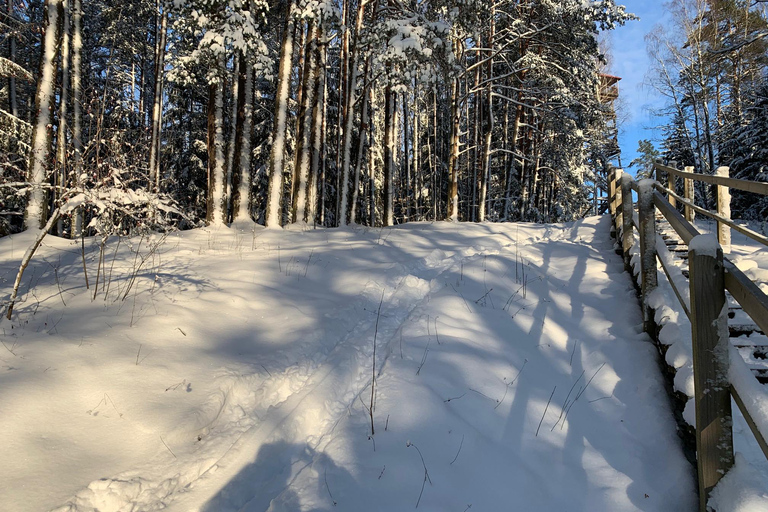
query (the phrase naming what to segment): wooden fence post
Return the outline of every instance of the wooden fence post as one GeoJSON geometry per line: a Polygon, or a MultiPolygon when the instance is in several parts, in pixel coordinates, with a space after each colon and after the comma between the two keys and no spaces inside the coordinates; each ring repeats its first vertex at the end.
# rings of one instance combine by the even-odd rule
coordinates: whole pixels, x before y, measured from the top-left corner
{"type": "MultiPolygon", "coordinates": [[[[684,198],[693,204],[695,203],[694,180],[686,177],[684,180],[684,198]]],[[[695,218],[695,212],[690,206],[685,206],[685,219],[689,222],[693,222],[695,218]]],[[[695,168],[691,166],[687,166],[684,168],[684,172],[693,174],[695,168]]]]}
{"type": "Polygon", "coordinates": [[[611,201],[613,213],[613,228],[616,234],[617,239],[618,239],[621,226],[619,219],[620,219],[621,207],[621,197],[620,178],[623,173],[623,169],[614,169],[614,174],[612,182],[612,190],[611,201]]]}
{"type": "Polygon", "coordinates": [[[631,248],[634,242],[633,225],[633,207],[631,185],[632,178],[627,174],[622,174],[620,179],[622,214],[622,247],[625,269],[631,273],[632,271],[630,262],[631,258],[631,248]]]}
{"type": "Polygon", "coordinates": [[[615,221],[616,211],[615,207],[616,185],[616,168],[611,168],[608,175],[608,211],[611,218],[612,223],[611,228],[611,235],[615,237],[615,221]]]}
{"type": "Polygon", "coordinates": [[[639,182],[638,193],[639,228],[641,261],[641,286],[643,306],[644,330],[652,336],[656,336],[656,327],[653,311],[648,302],[649,295],[657,286],[657,261],[655,209],[653,203],[654,179],[644,179],[639,182]]]}
{"type": "MultiPolygon", "coordinates": [[[[669,173],[665,173],[667,177],[666,183],[666,187],[676,193],[675,184],[675,179],[674,175],[670,175],[669,173]]],[[[677,206],[675,198],[669,194],[667,194],[667,198],[670,204],[675,208],[677,206]]],[[[668,166],[677,169],[677,161],[670,161],[668,166]]]]}
{"type": "MultiPolygon", "coordinates": [[[[728,186],[717,185],[717,211],[720,216],[730,219],[731,213],[730,207],[731,197],[728,186]]],[[[718,221],[718,241],[726,252],[730,252],[731,238],[731,228],[725,224],[718,221]]],[[[729,167],[718,167],[715,174],[718,176],[729,177],[729,167]]]]}
{"type": "Polygon", "coordinates": [[[709,494],[720,479],[733,465],[733,450],[731,404],[728,380],[728,332],[724,284],[723,253],[713,235],[697,235],[689,243],[690,295],[695,393],[696,437],[700,512],[706,512],[709,494]]]}

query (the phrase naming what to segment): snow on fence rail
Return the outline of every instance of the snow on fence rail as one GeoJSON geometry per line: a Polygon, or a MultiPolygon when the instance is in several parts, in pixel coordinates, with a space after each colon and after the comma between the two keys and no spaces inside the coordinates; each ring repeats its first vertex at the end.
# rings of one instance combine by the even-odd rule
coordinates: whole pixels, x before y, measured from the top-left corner
{"type": "Polygon", "coordinates": [[[731,407],[731,396],[738,406],[764,454],[768,459],[768,394],[752,375],[736,350],[730,347],[727,319],[728,309],[725,294],[726,289],[762,330],[768,333],[768,296],[728,259],[723,256],[722,245],[730,245],[730,228],[736,229],[752,239],[768,245],[766,237],[733,223],[730,219],[730,188],[768,195],[768,183],[727,178],[728,168],[720,168],[716,176],[693,174],[691,167],[684,171],[657,164],[655,168],[658,180],[642,180],[638,183],[619,169],[614,170],[609,181],[609,206],[627,270],[632,272],[632,249],[635,242],[635,230],[639,233],[640,261],[640,279],[643,309],[644,329],[654,337],[657,332],[651,295],[658,285],[658,269],[660,265],[691,323],[696,439],[700,511],[706,512],[709,493],[734,464],[731,407]],[[655,225],[657,209],[688,246],[690,279],[687,288],[675,275],[663,242],[659,243],[655,225]],[[712,213],[693,204],[693,180],[698,180],[717,185],[718,213],[712,213]],[[718,221],[718,237],[702,234],[691,224],[695,211],[718,221]],[[683,178],[685,192],[683,198],[660,184],[666,178],[672,177],[672,189],[676,178],[683,178]],[[676,201],[684,205],[685,215],[678,213],[676,201]],[[637,206],[633,202],[632,191],[637,193],[637,206]]]}

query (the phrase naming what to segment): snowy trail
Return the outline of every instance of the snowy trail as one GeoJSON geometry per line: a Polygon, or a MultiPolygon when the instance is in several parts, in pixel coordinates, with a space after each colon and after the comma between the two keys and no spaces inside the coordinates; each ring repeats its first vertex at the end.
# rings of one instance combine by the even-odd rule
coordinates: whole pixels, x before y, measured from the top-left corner
{"type": "MultiPolygon", "coordinates": [[[[419,510],[505,510],[511,502],[526,510],[689,510],[694,500],[692,471],[680,449],[650,342],[640,331],[640,314],[632,284],[613,251],[605,220],[596,218],[562,226],[415,224],[379,230],[194,231],[175,235],[139,275],[135,291],[126,301],[95,301],[79,284],[78,251],[53,239],[35,270],[36,295],[26,294],[7,344],[16,354],[0,357],[10,369],[0,375],[0,411],[0,457],[31,462],[0,468],[10,491],[0,496],[8,510],[113,511],[143,510],[206,511],[405,510],[419,505],[419,510]],[[369,412],[374,336],[376,340],[375,436],[371,436],[369,412]],[[48,264],[62,255],[63,296],[48,264]],[[40,476],[51,484],[46,488],[19,485],[40,476]]],[[[117,262],[111,289],[124,291],[139,244],[108,245],[117,262]]],[[[15,240],[13,248],[0,244],[0,277],[10,273],[23,241],[15,240]]],[[[93,245],[86,258],[92,266],[99,255],[93,245]]]]}
{"type": "MultiPolygon", "coordinates": [[[[290,396],[283,402],[271,408],[267,415],[260,423],[241,435],[229,450],[179,497],[172,500],[169,510],[197,510],[196,503],[206,503],[200,510],[264,510],[273,496],[277,495],[287,487],[281,474],[272,475],[273,468],[254,465],[254,456],[266,447],[274,445],[293,446],[297,448],[280,450],[283,457],[293,457],[303,450],[316,451],[370,384],[374,332],[369,324],[365,330],[359,323],[311,375],[301,389],[290,396]],[[306,448],[298,447],[306,441],[306,448]],[[221,482],[228,482],[222,489],[221,482]]],[[[386,305],[397,302],[397,308],[382,309],[385,320],[378,325],[378,341],[380,354],[388,354],[394,336],[417,307],[429,298],[430,286],[412,274],[408,274],[394,290],[383,290],[382,299],[386,305]],[[395,296],[403,289],[407,299],[396,301],[395,296]],[[408,310],[406,315],[398,314],[404,307],[408,310]]],[[[369,305],[376,307],[375,302],[369,301],[369,305]]]]}

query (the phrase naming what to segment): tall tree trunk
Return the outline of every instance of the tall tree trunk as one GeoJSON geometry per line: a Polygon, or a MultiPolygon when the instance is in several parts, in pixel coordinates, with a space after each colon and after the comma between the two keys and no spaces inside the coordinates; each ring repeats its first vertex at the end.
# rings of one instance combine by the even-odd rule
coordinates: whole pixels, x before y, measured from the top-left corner
{"type": "MultiPolygon", "coordinates": [[[[224,199],[225,173],[225,157],[224,150],[225,146],[223,124],[223,112],[224,90],[226,86],[226,82],[222,77],[219,82],[215,82],[209,85],[209,94],[207,115],[208,147],[208,176],[207,209],[206,221],[208,225],[219,226],[225,224],[226,204],[224,199]]],[[[225,58],[222,54],[217,64],[219,73],[223,74],[225,67],[225,58]]]]}
{"type": "Polygon", "coordinates": [[[40,229],[46,226],[48,203],[44,186],[47,176],[47,170],[51,154],[52,140],[52,111],[55,101],[56,62],[59,48],[60,25],[63,8],[62,0],[45,0],[46,24],[40,67],[39,79],[35,99],[35,108],[32,139],[28,168],[28,180],[31,185],[25,215],[24,224],[26,228],[40,229]]]}
{"type": "MultiPolygon", "coordinates": [[[[72,138],[73,148],[73,170],[70,185],[81,186],[81,176],[83,172],[83,153],[82,106],[81,102],[82,92],[82,9],[81,0],[73,0],[72,11],[72,96],[73,118],[72,138]]],[[[84,211],[79,207],[75,213],[74,226],[71,232],[72,238],[79,237],[82,233],[84,211]]]]}
{"type": "Polygon", "coordinates": [[[383,226],[394,226],[394,186],[395,164],[395,100],[391,85],[387,84],[385,87],[385,119],[384,134],[385,138],[384,143],[384,205],[383,226]]]}
{"type": "MultiPolygon", "coordinates": [[[[376,188],[374,159],[371,157],[367,159],[367,171],[369,180],[368,201],[368,206],[369,226],[374,227],[376,224],[376,188]]],[[[371,86],[367,92],[367,94],[369,103],[373,104],[373,89],[371,86]]],[[[373,143],[373,131],[371,131],[371,138],[373,143]]]]}
{"type": "Polygon", "coordinates": [[[345,121],[347,117],[349,77],[350,29],[350,23],[349,21],[351,0],[341,0],[341,24],[344,28],[341,34],[339,63],[340,67],[339,73],[340,77],[339,85],[340,85],[336,133],[337,134],[336,147],[336,156],[335,163],[337,187],[336,209],[337,217],[336,222],[339,226],[339,216],[341,198],[340,189],[340,184],[341,176],[338,171],[342,168],[343,145],[345,121]]]}
{"type": "Polygon", "coordinates": [[[366,156],[365,156],[370,130],[371,132],[369,109],[369,88],[371,87],[370,64],[370,58],[367,58],[365,68],[365,83],[362,94],[363,103],[361,109],[361,119],[360,134],[355,172],[355,178],[352,197],[350,215],[350,222],[354,224],[357,220],[358,199],[360,188],[360,180],[366,156]]]}
{"type": "MultiPolygon", "coordinates": [[[[239,154],[239,148],[240,140],[237,123],[238,119],[237,115],[230,116],[230,123],[229,138],[227,146],[225,203],[226,202],[228,206],[227,220],[231,220],[233,213],[232,203],[233,201],[233,182],[236,166],[236,154],[239,154]]],[[[240,68],[241,52],[236,52],[234,59],[234,68],[237,74],[237,79],[232,80],[232,105],[235,112],[239,112],[240,106],[240,93],[241,89],[240,84],[240,68]]]]}
{"type": "Polygon", "coordinates": [[[404,179],[400,179],[403,186],[401,186],[402,194],[404,222],[412,221],[412,198],[415,191],[411,187],[410,149],[409,130],[409,114],[407,106],[407,99],[408,92],[403,92],[402,98],[403,134],[402,144],[403,150],[402,160],[404,179]]]}
{"type": "Polygon", "coordinates": [[[316,72],[317,66],[316,56],[317,52],[317,26],[311,19],[308,23],[305,50],[302,91],[302,101],[300,105],[297,123],[300,127],[295,158],[293,185],[294,189],[292,209],[292,222],[306,221],[308,189],[310,169],[310,160],[312,143],[313,110],[316,106],[315,103],[316,81],[318,77],[316,72]]]}
{"type": "Polygon", "coordinates": [[[238,153],[235,158],[237,165],[233,170],[234,174],[232,182],[232,218],[233,222],[240,220],[251,220],[250,212],[251,200],[251,170],[252,158],[251,147],[253,119],[253,62],[245,56],[241,56],[241,64],[243,68],[243,75],[239,78],[240,84],[239,88],[237,122],[239,134],[238,153]]]}
{"type": "MultiPolygon", "coordinates": [[[[9,81],[9,111],[13,116],[18,117],[18,108],[17,93],[16,78],[10,76],[9,81]]],[[[9,38],[9,59],[15,63],[16,59],[16,34],[11,34],[9,38]]],[[[7,13],[9,24],[11,23],[14,18],[13,13],[13,4],[14,0],[7,0],[7,13]]]]}
{"type": "MultiPolygon", "coordinates": [[[[54,196],[56,207],[61,206],[60,199],[67,184],[67,110],[69,93],[70,27],[70,13],[68,0],[62,0],[62,6],[63,22],[61,52],[61,75],[59,113],[59,122],[57,130],[57,140],[56,155],[57,171],[55,175],[55,181],[56,187],[54,196]]],[[[57,223],[57,231],[59,236],[63,236],[63,219],[60,217],[57,223]]]]}
{"type": "Polygon", "coordinates": [[[160,3],[158,0],[158,14],[161,18],[160,28],[158,33],[159,37],[156,49],[155,60],[155,73],[151,139],[150,144],[149,167],[149,189],[155,192],[159,192],[160,174],[159,156],[161,135],[162,119],[163,91],[166,46],[167,38],[167,26],[168,14],[165,8],[160,12],[160,3]]]}
{"type": "MultiPolygon", "coordinates": [[[[365,8],[367,4],[367,0],[361,0],[357,11],[354,37],[349,58],[348,71],[349,77],[346,89],[346,99],[344,109],[344,121],[343,140],[341,150],[341,184],[338,222],[339,226],[347,225],[350,207],[355,208],[349,202],[352,135],[354,117],[354,107],[357,100],[356,94],[358,74],[359,40],[364,18],[365,8]]],[[[349,40],[345,32],[345,41],[349,40]]]]}
{"type": "Polygon", "coordinates": [[[486,110],[484,118],[485,122],[483,143],[484,151],[482,163],[482,168],[480,192],[478,211],[478,221],[483,223],[486,219],[487,205],[486,203],[489,199],[488,188],[490,180],[491,170],[491,150],[492,136],[494,128],[493,93],[492,82],[493,84],[493,56],[495,24],[494,20],[495,16],[495,8],[490,6],[491,14],[487,46],[491,55],[487,56],[485,79],[487,82],[485,94],[486,110]]]}
{"type": "Polygon", "coordinates": [[[469,181],[470,188],[472,195],[472,200],[469,206],[469,216],[472,222],[477,222],[478,218],[478,201],[479,197],[478,182],[478,170],[480,166],[480,129],[483,123],[482,96],[482,92],[479,88],[481,70],[478,66],[475,71],[475,80],[472,89],[474,91],[472,105],[473,109],[472,113],[474,122],[471,121],[470,115],[466,116],[472,127],[472,139],[471,146],[472,150],[471,169],[471,173],[466,173],[472,177],[469,181]]]}
{"type": "Polygon", "coordinates": [[[318,63],[316,70],[317,74],[315,95],[317,105],[314,111],[312,142],[312,157],[308,198],[307,217],[307,222],[313,222],[317,219],[318,199],[318,188],[323,186],[322,176],[324,172],[320,169],[324,166],[325,159],[324,148],[327,103],[326,88],[327,43],[322,19],[319,25],[318,43],[316,50],[316,59],[318,63]]]}
{"type": "MultiPolygon", "coordinates": [[[[458,172],[460,124],[459,85],[459,78],[452,79],[451,102],[451,129],[450,144],[449,167],[448,171],[450,178],[447,203],[448,203],[448,211],[447,220],[458,222],[459,208],[458,195],[459,191],[458,182],[458,172]]],[[[458,56],[460,42],[456,38],[454,41],[454,54],[458,56]]]]}
{"type": "Polygon", "coordinates": [[[283,174],[285,166],[286,134],[286,128],[292,64],[293,42],[295,23],[296,0],[291,0],[288,9],[281,50],[276,98],[275,115],[275,120],[272,139],[273,143],[270,158],[268,201],[266,213],[266,227],[272,228],[281,227],[281,203],[283,184],[283,174]]]}
{"type": "Polygon", "coordinates": [[[420,143],[420,121],[419,98],[419,89],[417,84],[414,84],[414,96],[413,109],[414,117],[412,135],[412,149],[413,153],[412,170],[414,182],[414,213],[416,221],[424,220],[422,214],[422,192],[423,188],[422,175],[420,168],[420,154],[421,150],[420,143]]]}

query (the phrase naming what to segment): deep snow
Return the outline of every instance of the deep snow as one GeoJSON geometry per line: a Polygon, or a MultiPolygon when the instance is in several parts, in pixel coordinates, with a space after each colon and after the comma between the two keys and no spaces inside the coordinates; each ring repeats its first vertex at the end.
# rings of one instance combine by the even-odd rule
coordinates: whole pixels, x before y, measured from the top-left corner
{"type": "MultiPolygon", "coordinates": [[[[167,238],[108,240],[96,299],[92,301],[100,240],[85,241],[90,289],[86,291],[78,243],[48,237],[27,273],[12,323],[3,320],[0,353],[0,500],[3,510],[160,510],[184,511],[409,510],[470,510],[679,511],[695,509],[694,471],[683,456],[652,342],[642,331],[642,317],[633,286],[613,248],[607,216],[565,225],[414,223],[388,229],[348,228],[316,231],[297,225],[285,230],[219,228],[170,234],[167,238]],[[374,436],[369,416],[374,340],[376,344],[374,436]]],[[[0,276],[9,288],[32,234],[0,238],[0,276]]]]}

